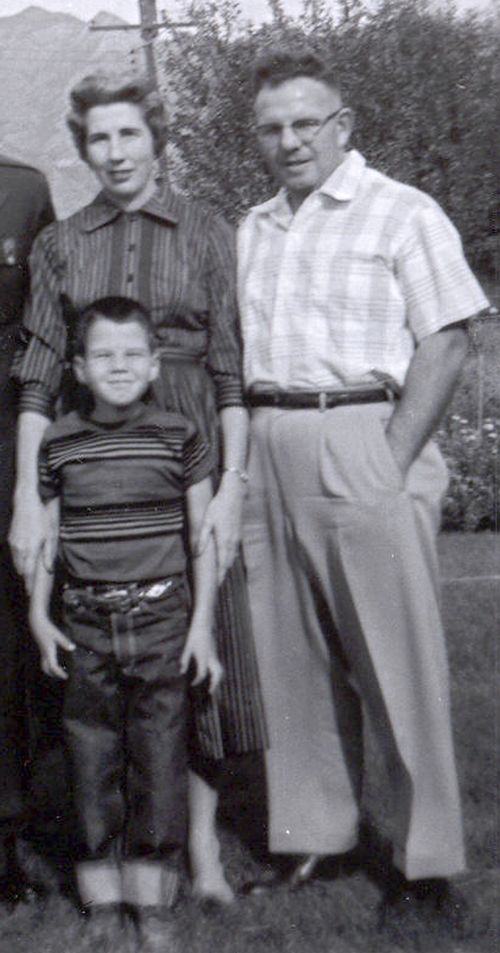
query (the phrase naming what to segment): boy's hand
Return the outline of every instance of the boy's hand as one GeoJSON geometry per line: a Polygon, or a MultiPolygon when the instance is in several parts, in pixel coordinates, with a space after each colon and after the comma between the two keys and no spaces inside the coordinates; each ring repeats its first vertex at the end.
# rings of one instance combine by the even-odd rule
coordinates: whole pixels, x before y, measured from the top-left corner
{"type": "Polygon", "coordinates": [[[30,623],[33,635],[40,649],[41,661],[41,667],[46,675],[66,680],[68,675],[58,662],[58,649],[61,648],[69,652],[74,651],[75,645],[47,618],[30,619],[30,623]]]}
{"type": "Polygon", "coordinates": [[[185,647],[180,660],[180,669],[182,674],[186,674],[191,663],[196,663],[196,674],[191,683],[194,686],[201,684],[207,678],[210,695],[215,692],[223,676],[223,668],[217,656],[211,632],[205,627],[191,626],[188,635],[185,647]]]}

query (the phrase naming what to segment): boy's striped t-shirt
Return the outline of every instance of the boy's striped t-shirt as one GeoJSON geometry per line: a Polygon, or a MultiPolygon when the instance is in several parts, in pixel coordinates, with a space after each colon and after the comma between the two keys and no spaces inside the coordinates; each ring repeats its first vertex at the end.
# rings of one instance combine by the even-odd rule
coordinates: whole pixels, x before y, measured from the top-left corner
{"type": "Polygon", "coordinates": [[[135,419],[118,425],[101,424],[74,411],[51,425],[45,433],[40,452],[39,465],[40,493],[45,501],[59,496],[61,502],[60,553],[67,572],[74,578],[86,581],[121,582],[156,579],[185,570],[186,565],[185,524],[186,493],[189,487],[208,476],[213,467],[210,451],[197,432],[193,424],[181,415],[144,407],[135,419]]]}

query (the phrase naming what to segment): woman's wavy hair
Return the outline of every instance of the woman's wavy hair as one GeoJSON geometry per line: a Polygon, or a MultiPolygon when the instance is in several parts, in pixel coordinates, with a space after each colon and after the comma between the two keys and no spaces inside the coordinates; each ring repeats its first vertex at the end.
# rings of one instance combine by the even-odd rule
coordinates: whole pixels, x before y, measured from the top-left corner
{"type": "Polygon", "coordinates": [[[155,156],[158,157],[165,147],[167,140],[167,123],[164,105],[158,93],[145,77],[134,75],[96,73],[85,77],[70,91],[71,110],[67,117],[67,123],[80,157],[86,161],[86,113],[94,106],[107,105],[115,103],[129,102],[140,107],[144,120],[152,133],[155,156]]]}

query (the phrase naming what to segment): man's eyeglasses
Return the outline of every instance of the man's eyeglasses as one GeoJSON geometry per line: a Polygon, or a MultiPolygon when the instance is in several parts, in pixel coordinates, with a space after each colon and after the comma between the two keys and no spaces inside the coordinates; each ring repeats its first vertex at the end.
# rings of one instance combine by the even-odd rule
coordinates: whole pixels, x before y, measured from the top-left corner
{"type": "Polygon", "coordinates": [[[334,112],[325,117],[323,120],[309,118],[297,119],[288,126],[276,124],[262,124],[255,127],[255,131],[259,142],[264,145],[270,146],[278,144],[285,129],[291,129],[295,136],[303,144],[310,144],[325,126],[329,122],[337,116],[345,107],[341,106],[334,112]]]}

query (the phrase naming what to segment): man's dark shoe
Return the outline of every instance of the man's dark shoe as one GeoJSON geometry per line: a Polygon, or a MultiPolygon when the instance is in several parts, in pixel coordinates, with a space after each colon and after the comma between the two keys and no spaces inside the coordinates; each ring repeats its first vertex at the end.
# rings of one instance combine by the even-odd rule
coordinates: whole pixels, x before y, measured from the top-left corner
{"type": "Polygon", "coordinates": [[[309,854],[304,857],[297,865],[295,865],[286,878],[286,882],[289,887],[293,889],[301,887],[313,879],[319,863],[321,859],[321,855],[315,854],[309,854]]]}
{"type": "Polygon", "coordinates": [[[401,875],[393,878],[387,887],[382,900],[381,909],[381,917],[384,922],[387,917],[395,915],[399,916],[404,915],[413,911],[428,916],[437,917],[444,920],[456,929],[460,929],[464,921],[467,906],[465,899],[457,889],[445,878],[427,878],[410,881],[401,875]]]}
{"type": "Polygon", "coordinates": [[[311,853],[303,856],[285,868],[272,871],[258,879],[250,881],[243,885],[241,892],[244,896],[255,896],[264,895],[279,887],[287,887],[291,889],[298,889],[311,881],[314,877],[323,855],[311,853]]]}

